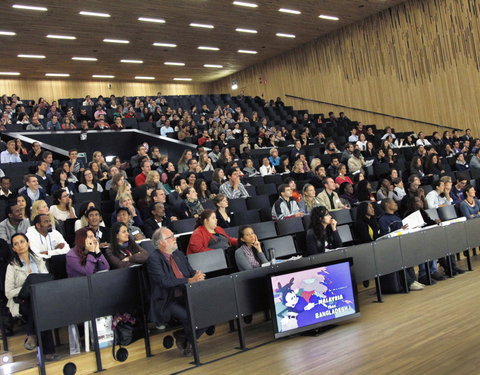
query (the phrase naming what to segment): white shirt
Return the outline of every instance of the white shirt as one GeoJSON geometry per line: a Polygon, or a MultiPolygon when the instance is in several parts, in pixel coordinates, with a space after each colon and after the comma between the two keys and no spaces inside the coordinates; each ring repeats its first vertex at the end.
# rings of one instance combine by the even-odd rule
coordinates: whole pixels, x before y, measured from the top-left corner
{"type": "Polygon", "coordinates": [[[449,204],[452,202],[449,202],[446,198],[442,197],[434,190],[433,190],[427,194],[425,198],[426,200],[428,209],[434,208],[438,208],[441,205],[449,204]]]}
{"type": "Polygon", "coordinates": [[[427,139],[420,140],[422,139],[417,139],[416,144],[417,146],[421,145],[426,146],[432,145],[430,143],[427,139]]]}
{"type": "Polygon", "coordinates": [[[45,258],[50,258],[51,256],[58,255],[66,254],[70,249],[70,247],[63,237],[61,233],[56,230],[53,230],[45,236],[38,232],[35,226],[28,227],[26,234],[30,243],[30,247],[34,253],[40,257],[45,258]],[[61,249],[55,249],[56,246],[61,243],[64,243],[64,247],[61,249]],[[48,254],[40,254],[46,251],[48,251],[48,254]]]}
{"type": "Polygon", "coordinates": [[[50,207],[50,211],[53,215],[58,221],[65,221],[70,218],[70,211],[63,211],[59,209],[56,205],[53,205],[50,207]]]}
{"type": "Polygon", "coordinates": [[[262,176],[271,175],[273,174],[275,170],[272,166],[268,165],[269,166],[262,165],[259,169],[260,172],[262,176]]]}
{"type": "Polygon", "coordinates": [[[352,143],[356,143],[357,142],[359,138],[358,135],[353,135],[353,134],[348,137],[348,142],[352,143]]]}

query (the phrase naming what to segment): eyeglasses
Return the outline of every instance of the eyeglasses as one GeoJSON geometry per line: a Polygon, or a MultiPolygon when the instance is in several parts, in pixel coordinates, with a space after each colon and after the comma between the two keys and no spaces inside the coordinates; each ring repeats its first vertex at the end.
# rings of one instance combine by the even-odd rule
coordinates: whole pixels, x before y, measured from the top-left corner
{"type": "Polygon", "coordinates": [[[173,235],[169,236],[164,238],[165,241],[173,238],[174,240],[175,236],[173,235]]]}

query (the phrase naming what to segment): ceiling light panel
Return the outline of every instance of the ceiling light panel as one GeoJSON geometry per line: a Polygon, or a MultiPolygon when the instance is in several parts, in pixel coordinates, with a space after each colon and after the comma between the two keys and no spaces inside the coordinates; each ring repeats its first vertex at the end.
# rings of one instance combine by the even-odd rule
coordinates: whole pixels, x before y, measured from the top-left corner
{"type": "Polygon", "coordinates": [[[0,75],[16,76],[20,75],[20,73],[18,72],[0,72],[0,75]]]}
{"type": "Polygon", "coordinates": [[[244,50],[240,49],[242,50],[238,50],[238,53],[249,54],[256,54],[259,52],[252,50],[244,50]]]}
{"type": "Polygon", "coordinates": [[[295,35],[294,34],[280,33],[276,33],[276,36],[280,37],[289,38],[295,38],[295,35]]]}
{"type": "Polygon", "coordinates": [[[16,34],[15,32],[7,31],[0,31],[0,35],[7,36],[15,36],[16,34]]]}
{"type": "Polygon", "coordinates": [[[88,16],[99,17],[107,18],[111,17],[111,15],[107,13],[94,12],[88,11],[80,11],[79,14],[82,15],[88,16]]]}
{"type": "Polygon", "coordinates": [[[89,57],[72,57],[72,60],[79,61],[95,61],[99,60],[97,58],[89,57]]]}
{"type": "Polygon", "coordinates": [[[155,18],[143,17],[139,17],[138,20],[144,22],[156,23],[160,23],[163,24],[167,22],[163,19],[155,18]]]}
{"type": "Polygon", "coordinates": [[[120,61],[120,62],[125,63],[141,64],[144,62],[141,60],[135,60],[127,59],[123,59],[121,60],[120,61]]]}
{"type": "Polygon", "coordinates": [[[174,81],[192,81],[192,78],[173,78],[174,81]]]}
{"type": "Polygon", "coordinates": [[[15,4],[11,6],[16,9],[30,10],[39,11],[47,11],[49,10],[45,7],[33,6],[27,5],[15,4]]]}
{"type": "Polygon", "coordinates": [[[96,78],[111,79],[115,77],[114,75],[92,75],[92,78],[96,78]]]}
{"type": "Polygon", "coordinates": [[[135,76],[135,79],[144,80],[154,80],[155,78],[156,77],[148,76],[135,76]]]}
{"type": "Polygon", "coordinates": [[[204,64],[203,66],[207,68],[223,68],[223,65],[211,64],[204,64]]]}
{"type": "Polygon", "coordinates": [[[217,47],[201,46],[199,46],[198,49],[201,50],[217,51],[218,51],[221,49],[217,47]]]}
{"type": "Polygon", "coordinates": [[[102,40],[104,41],[102,42],[110,43],[127,44],[131,43],[127,40],[111,39],[107,38],[102,40]]]}
{"type": "Polygon", "coordinates": [[[172,43],[164,43],[160,42],[156,42],[152,44],[155,46],[164,47],[168,47],[173,48],[177,47],[177,45],[172,43]]]}
{"type": "Polygon", "coordinates": [[[251,29],[239,28],[234,29],[238,32],[247,33],[257,34],[257,30],[251,29]]]}
{"type": "Polygon", "coordinates": [[[22,58],[30,58],[43,59],[47,57],[44,55],[23,54],[19,54],[18,56],[17,54],[17,57],[22,58]]]}
{"type": "Polygon", "coordinates": [[[212,29],[215,27],[212,25],[208,24],[194,23],[190,23],[190,26],[192,27],[203,28],[212,29]]]}
{"type": "Polygon", "coordinates": [[[48,37],[46,38],[57,39],[74,40],[77,38],[74,36],[58,35],[50,34],[45,36],[48,37]]]}
{"type": "Polygon", "coordinates": [[[185,63],[181,62],[164,62],[164,65],[177,66],[185,66],[185,63]]]}
{"type": "Polygon", "coordinates": [[[302,13],[300,11],[286,8],[281,8],[280,7],[279,12],[285,13],[298,15],[302,13]]]}
{"type": "Polygon", "coordinates": [[[320,15],[319,18],[327,20],[338,21],[339,19],[338,17],[326,15],[320,15]]]}
{"type": "Polygon", "coordinates": [[[257,4],[248,2],[240,1],[233,1],[233,4],[239,6],[247,7],[252,8],[257,8],[258,6],[257,4]]]}
{"type": "Polygon", "coordinates": [[[52,77],[69,77],[70,75],[71,74],[63,73],[46,73],[45,76],[52,77]]]}

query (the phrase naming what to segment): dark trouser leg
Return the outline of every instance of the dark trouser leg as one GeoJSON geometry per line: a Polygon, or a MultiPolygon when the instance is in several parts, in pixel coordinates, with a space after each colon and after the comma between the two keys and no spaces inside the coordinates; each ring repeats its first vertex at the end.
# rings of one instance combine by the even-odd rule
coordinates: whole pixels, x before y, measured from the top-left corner
{"type": "MultiPolygon", "coordinates": [[[[36,336],[36,331],[33,316],[30,305],[27,303],[25,303],[21,310],[22,315],[26,322],[27,335],[32,336],[36,336]]],[[[52,332],[50,331],[43,331],[41,334],[42,338],[43,348],[44,354],[51,354],[55,353],[55,349],[54,344],[52,332]]]]}
{"type": "Polygon", "coordinates": [[[410,267],[405,269],[406,273],[407,283],[409,287],[415,280],[416,282],[416,277],[415,272],[413,268],[414,267],[410,267]]]}
{"type": "MultiPolygon", "coordinates": [[[[175,300],[177,301],[171,303],[168,307],[168,309],[172,317],[180,321],[184,329],[185,335],[187,341],[192,342],[192,333],[190,328],[190,324],[188,320],[188,313],[183,301],[179,300],[175,300]]],[[[205,329],[197,329],[196,332],[196,337],[199,338],[205,331],[205,329]]]]}

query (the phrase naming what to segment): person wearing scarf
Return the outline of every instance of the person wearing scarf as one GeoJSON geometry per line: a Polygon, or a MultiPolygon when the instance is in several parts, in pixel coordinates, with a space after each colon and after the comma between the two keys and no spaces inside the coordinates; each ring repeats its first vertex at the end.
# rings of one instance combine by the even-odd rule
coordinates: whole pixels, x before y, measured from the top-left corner
{"type": "Polygon", "coordinates": [[[250,226],[242,226],[239,230],[238,238],[240,247],[236,250],[235,255],[235,260],[239,271],[248,270],[255,268],[261,267],[261,265],[268,262],[264,254],[260,243],[252,227],[250,226]]]}

